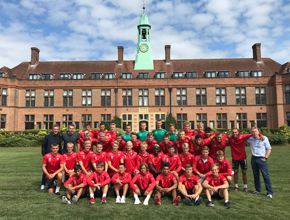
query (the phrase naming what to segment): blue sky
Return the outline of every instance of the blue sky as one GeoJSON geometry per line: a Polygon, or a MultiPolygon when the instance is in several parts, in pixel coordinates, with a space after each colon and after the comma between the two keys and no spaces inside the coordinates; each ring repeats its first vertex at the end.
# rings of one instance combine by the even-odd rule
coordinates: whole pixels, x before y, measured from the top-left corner
{"type": "MultiPolygon", "coordinates": [[[[67,60],[117,60],[117,46],[124,46],[124,60],[134,60],[136,52],[137,34],[137,27],[142,10],[143,1],[138,0],[23,0],[0,0],[0,7],[0,67],[7,66],[11,68],[24,61],[30,61],[30,47],[38,47],[40,51],[40,61],[67,60]]],[[[269,57],[282,64],[290,60],[290,1],[276,0],[196,0],[189,1],[179,0],[159,1],[148,0],[146,13],[152,26],[151,33],[152,52],[154,59],[164,59],[164,45],[171,45],[171,59],[195,59],[253,57],[251,46],[256,43],[262,43],[262,57],[269,57]]]]}

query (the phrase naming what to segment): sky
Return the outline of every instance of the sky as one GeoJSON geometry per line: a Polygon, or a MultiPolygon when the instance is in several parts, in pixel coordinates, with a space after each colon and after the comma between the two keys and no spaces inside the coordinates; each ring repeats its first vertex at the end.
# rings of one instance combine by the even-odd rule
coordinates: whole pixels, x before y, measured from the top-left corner
{"type": "MultiPolygon", "coordinates": [[[[40,49],[40,61],[106,60],[117,60],[117,46],[124,46],[124,60],[134,60],[137,50],[137,25],[142,14],[143,0],[137,0],[0,0],[0,67],[5,66],[11,68],[24,61],[30,61],[31,54],[30,47],[36,47],[40,49]]],[[[147,0],[146,5],[146,10],[151,26],[151,41],[153,58],[160,60],[165,59],[164,45],[171,45],[171,59],[200,59],[223,58],[247,58],[252,57],[252,44],[261,43],[262,57],[269,57],[282,64],[290,60],[290,0],[193,0],[189,1],[181,0],[147,0]]]]}

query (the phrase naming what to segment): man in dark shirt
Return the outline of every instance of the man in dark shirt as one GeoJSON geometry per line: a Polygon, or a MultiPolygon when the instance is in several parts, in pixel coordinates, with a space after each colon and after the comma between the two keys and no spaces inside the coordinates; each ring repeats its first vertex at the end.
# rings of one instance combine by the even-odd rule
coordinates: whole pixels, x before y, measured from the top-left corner
{"type": "Polygon", "coordinates": [[[73,151],[76,152],[76,147],[75,149],[76,141],[80,139],[80,138],[79,134],[75,133],[74,130],[75,129],[74,124],[70,124],[68,127],[68,132],[63,133],[62,135],[62,139],[64,142],[63,148],[62,151],[63,154],[67,152],[67,143],[72,142],[74,145],[73,151]]]}

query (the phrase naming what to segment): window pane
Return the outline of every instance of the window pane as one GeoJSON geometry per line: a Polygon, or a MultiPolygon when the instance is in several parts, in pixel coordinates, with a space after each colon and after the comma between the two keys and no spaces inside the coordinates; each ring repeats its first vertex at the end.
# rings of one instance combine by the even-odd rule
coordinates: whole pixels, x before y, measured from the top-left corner
{"type": "Polygon", "coordinates": [[[130,88],[128,91],[128,96],[131,96],[132,94],[132,90],[130,88]]]}
{"type": "Polygon", "coordinates": [[[216,117],[217,115],[217,120],[221,120],[221,114],[217,114],[216,117]]]}
{"type": "Polygon", "coordinates": [[[179,96],[177,96],[177,105],[180,106],[181,104],[181,97],[179,96]]]}
{"type": "Polygon", "coordinates": [[[158,106],[159,106],[159,96],[155,96],[155,105],[158,106]]]}
{"type": "Polygon", "coordinates": [[[26,92],[26,96],[30,96],[30,91],[28,89],[26,92]]]}
{"type": "Polygon", "coordinates": [[[144,96],[148,96],[148,89],[144,89],[144,96]]]}
{"type": "Polygon", "coordinates": [[[265,94],[265,88],[263,86],[261,89],[261,94],[265,94]]]}
{"type": "Polygon", "coordinates": [[[54,95],[54,91],[52,89],[50,92],[50,96],[53,96],[54,95]]]}
{"type": "Polygon", "coordinates": [[[255,88],[255,93],[258,94],[260,93],[260,88],[255,88]]]}
{"type": "Polygon", "coordinates": [[[180,95],[181,93],[181,89],[177,89],[177,95],[180,95]]]}
{"type": "Polygon", "coordinates": [[[226,104],[226,96],[222,96],[222,103],[225,104],[226,104]]]}
{"type": "Polygon", "coordinates": [[[227,114],[222,114],[222,120],[227,120],[227,114]]]}
{"type": "Polygon", "coordinates": [[[222,88],[221,91],[222,94],[226,94],[226,89],[224,88],[222,88]]]}
{"type": "Polygon", "coordinates": [[[220,89],[218,87],[216,90],[216,94],[220,94],[220,89]]]}
{"type": "Polygon", "coordinates": [[[160,90],[160,95],[164,95],[165,94],[165,90],[163,89],[160,90]]]}
{"type": "Polygon", "coordinates": [[[86,115],[82,115],[82,121],[86,121],[86,115]]]}
{"type": "Polygon", "coordinates": [[[124,95],[122,96],[126,96],[127,92],[126,90],[123,90],[122,94],[124,95]]]}
{"type": "Polygon", "coordinates": [[[148,97],[144,97],[144,106],[148,106],[148,97]]]}
{"type": "Polygon", "coordinates": [[[199,114],[195,115],[197,116],[197,121],[200,121],[201,119],[201,114],[199,114]]]}
{"type": "Polygon", "coordinates": [[[183,114],[183,121],[187,121],[187,114],[183,114]]]}
{"type": "Polygon", "coordinates": [[[72,96],[73,94],[73,90],[69,90],[69,96],[72,96]]]}
{"type": "Polygon", "coordinates": [[[67,96],[67,90],[63,90],[63,96],[67,96]]]}
{"type": "Polygon", "coordinates": [[[267,113],[262,113],[262,119],[265,120],[267,119],[266,114],[267,113]]]}
{"type": "Polygon", "coordinates": [[[91,106],[92,104],[92,98],[90,97],[88,97],[88,106],[91,106]]]}
{"type": "Polygon", "coordinates": [[[239,113],[235,116],[237,116],[237,120],[241,120],[241,114],[239,113]]]}
{"type": "Polygon", "coordinates": [[[203,95],[206,94],[206,89],[202,89],[202,93],[203,95]]]}
{"type": "Polygon", "coordinates": [[[165,106],[165,97],[163,95],[161,98],[161,106],[165,106]]]}
{"type": "Polygon", "coordinates": [[[90,90],[88,90],[88,96],[91,96],[92,95],[92,91],[90,90]]]}
{"type": "Polygon", "coordinates": [[[31,92],[31,96],[35,96],[35,90],[32,90],[31,92]]]}
{"type": "Polygon", "coordinates": [[[240,93],[240,89],[238,88],[236,88],[236,94],[239,94],[240,93]]]}
{"type": "Polygon", "coordinates": [[[111,90],[107,90],[107,96],[110,96],[111,94],[111,90]]]}
{"type": "Polygon", "coordinates": [[[186,89],[182,89],[182,95],[186,95],[186,89]]]}
{"type": "Polygon", "coordinates": [[[143,95],[143,90],[141,89],[139,89],[139,96],[143,95]]]}
{"type": "Polygon", "coordinates": [[[139,106],[143,106],[143,97],[139,97],[139,106]]]}
{"type": "Polygon", "coordinates": [[[82,90],[82,96],[86,96],[86,90],[82,90]]]}
{"type": "Polygon", "coordinates": [[[220,96],[216,96],[216,103],[219,104],[220,104],[220,96]]]}
{"type": "Polygon", "coordinates": [[[2,95],[7,95],[7,90],[8,89],[4,88],[2,90],[2,95]]]}
{"type": "Polygon", "coordinates": [[[241,94],[245,94],[245,88],[241,88],[241,94]]]}
{"type": "Polygon", "coordinates": [[[177,120],[181,120],[181,114],[177,114],[177,120]]]}
{"type": "Polygon", "coordinates": [[[86,105],[86,97],[83,97],[82,100],[82,105],[86,105]]]}
{"type": "Polygon", "coordinates": [[[155,89],[155,95],[159,95],[159,89],[155,89]]]}

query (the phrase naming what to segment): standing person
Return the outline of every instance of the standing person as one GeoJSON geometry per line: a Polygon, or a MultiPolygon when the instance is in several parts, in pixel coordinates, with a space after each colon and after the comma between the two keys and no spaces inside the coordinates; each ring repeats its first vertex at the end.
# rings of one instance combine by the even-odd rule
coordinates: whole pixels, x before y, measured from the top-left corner
{"type": "Polygon", "coordinates": [[[95,138],[98,139],[99,139],[99,134],[102,132],[106,133],[107,131],[105,127],[105,123],[103,122],[101,122],[100,125],[100,129],[99,130],[95,130],[93,131],[95,135],[95,138]]]}
{"type": "Polygon", "coordinates": [[[169,132],[166,133],[169,135],[170,141],[174,143],[176,138],[178,137],[178,133],[176,133],[175,126],[175,125],[171,123],[169,126],[169,132]]]}
{"type": "Polygon", "coordinates": [[[115,123],[111,123],[110,126],[110,131],[106,132],[106,136],[112,139],[112,141],[115,141],[116,140],[116,136],[118,132],[116,130],[116,124],[115,123]]]}
{"type": "Polygon", "coordinates": [[[183,151],[184,152],[178,155],[180,159],[182,166],[181,170],[180,172],[182,176],[186,170],[186,168],[185,168],[187,164],[191,164],[192,166],[195,156],[189,152],[190,148],[188,143],[185,143],[182,145],[183,151]]]}
{"type": "MultiPolygon", "coordinates": [[[[51,133],[45,136],[45,137],[42,144],[42,156],[45,156],[46,154],[51,152],[51,145],[54,143],[58,144],[58,146],[61,146],[61,145],[62,138],[59,132],[60,129],[58,125],[54,125],[51,133]]],[[[45,187],[46,182],[45,173],[43,173],[42,178],[41,190],[43,190],[45,187]]],[[[59,148],[59,152],[61,155],[61,147],[59,148]]]]}
{"type": "Polygon", "coordinates": [[[116,140],[119,144],[119,149],[117,150],[124,151],[126,150],[126,143],[122,138],[122,134],[118,133],[117,135],[116,133],[116,140]]]}
{"type": "Polygon", "coordinates": [[[75,152],[73,152],[73,142],[72,144],[71,142],[67,144],[67,148],[68,152],[63,155],[64,163],[65,177],[65,181],[67,181],[74,173],[74,166],[76,165],[77,161],[77,153],[75,152]]]}
{"type": "Polygon", "coordinates": [[[131,141],[131,126],[132,125],[128,124],[126,126],[126,133],[122,135],[122,139],[127,143],[130,139],[131,141]]]}
{"type": "Polygon", "coordinates": [[[147,138],[148,131],[146,129],[147,127],[145,122],[142,122],[141,125],[141,131],[137,133],[137,137],[139,141],[140,140],[142,142],[146,140],[147,138]]]}
{"type": "Polygon", "coordinates": [[[168,149],[169,153],[167,154],[165,154],[165,160],[170,166],[170,170],[171,174],[173,174],[177,180],[177,182],[179,178],[178,174],[180,171],[182,167],[181,160],[180,162],[180,157],[176,154],[174,152],[174,147],[173,145],[169,145],[168,149]]]}
{"type": "Polygon", "coordinates": [[[193,145],[194,151],[195,156],[201,155],[201,151],[203,146],[205,146],[209,145],[212,140],[215,136],[214,135],[208,138],[204,139],[202,139],[202,136],[198,134],[194,136],[191,141],[193,145]]]}
{"type": "Polygon", "coordinates": [[[212,159],[215,160],[217,159],[217,151],[222,150],[225,156],[225,148],[227,144],[225,141],[226,139],[226,135],[218,131],[217,131],[215,136],[212,140],[208,146],[209,146],[210,150],[209,154],[212,159]]]}
{"type": "Polygon", "coordinates": [[[162,120],[160,119],[159,118],[156,122],[156,129],[155,129],[152,131],[154,138],[157,142],[159,144],[162,140],[163,142],[163,137],[167,132],[168,131],[162,128],[162,120]]]}
{"type": "Polygon", "coordinates": [[[190,123],[188,122],[184,122],[183,125],[184,130],[185,134],[185,137],[189,139],[193,136],[195,135],[195,131],[190,129],[190,123]]]}
{"type": "Polygon", "coordinates": [[[125,150],[124,153],[124,163],[126,167],[126,172],[130,173],[132,176],[132,177],[138,173],[139,173],[138,166],[137,167],[138,161],[138,154],[133,149],[133,145],[131,141],[128,141],[126,146],[127,146],[126,152],[125,150]]]}
{"type": "Polygon", "coordinates": [[[103,151],[108,152],[110,152],[112,149],[112,139],[106,136],[105,132],[100,132],[99,134],[99,138],[97,142],[101,142],[103,146],[103,151]]]}
{"type": "Polygon", "coordinates": [[[164,153],[165,154],[169,153],[168,152],[168,146],[170,145],[174,145],[174,143],[170,141],[169,135],[167,134],[165,134],[163,138],[163,142],[162,140],[159,144],[160,148],[160,151],[164,153]]]}
{"type": "Polygon", "coordinates": [[[94,138],[95,134],[99,131],[95,130],[91,130],[91,124],[89,123],[85,123],[84,127],[85,125],[85,130],[80,130],[79,132],[79,136],[82,138],[84,138],[84,132],[88,131],[90,135],[91,138],[94,138]]]}
{"type": "Polygon", "coordinates": [[[255,194],[260,194],[261,192],[260,171],[259,173],[260,169],[264,180],[268,198],[273,198],[273,191],[268,171],[268,163],[267,161],[270,155],[271,151],[271,146],[267,137],[264,136],[264,140],[263,141],[259,135],[259,130],[255,127],[254,126],[251,130],[252,137],[250,137],[247,141],[250,145],[252,153],[251,163],[254,177],[255,189],[256,190],[252,193],[255,194]]]}
{"type": "Polygon", "coordinates": [[[97,170],[97,168],[96,164],[99,162],[103,162],[104,164],[104,169],[105,167],[104,171],[107,172],[108,170],[107,156],[106,158],[107,153],[103,151],[101,150],[103,150],[103,146],[101,142],[98,142],[96,146],[96,152],[92,154],[91,158],[91,162],[94,169],[95,170],[97,170]]]}
{"type": "Polygon", "coordinates": [[[204,129],[204,133],[201,134],[203,140],[204,139],[209,138],[211,136],[215,135],[215,133],[211,131],[213,130],[209,127],[207,127],[204,129]]]}
{"type": "Polygon", "coordinates": [[[90,141],[86,141],[84,151],[79,152],[77,157],[77,161],[81,167],[82,170],[84,174],[88,177],[89,177],[92,172],[93,172],[91,166],[92,168],[92,162],[91,158],[94,153],[94,152],[90,150],[91,146],[91,142],[90,141]]]}
{"type": "MultiPolygon", "coordinates": [[[[189,144],[190,142],[191,141],[186,138],[185,137],[185,132],[182,130],[181,129],[178,133],[178,138],[175,140],[174,145],[174,146],[176,150],[176,154],[181,154],[183,152],[182,147],[182,146],[184,143],[188,143],[189,144]]],[[[192,152],[192,149],[191,150],[192,152]]]]}
{"type": "Polygon", "coordinates": [[[150,171],[154,176],[154,178],[157,178],[158,175],[162,173],[162,166],[165,162],[165,157],[163,153],[159,151],[159,147],[156,143],[156,145],[154,145],[153,150],[154,153],[149,155],[149,157],[148,164],[149,162],[150,171]]]}
{"type": "Polygon", "coordinates": [[[74,146],[73,151],[76,152],[76,148],[75,147],[76,143],[80,138],[79,134],[75,133],[74,131],[75,127],[74,124],[70,124],[68,127],[68,131],[62,134],[62,138],[64,142],[64,144],[62,152],[63,154],[67,152],[67,143],[72,142],[74,146]]]}
{"type": "Polygon", "coordinates": [[[110,178],[117,172],[118,172],[119,165],[120,163],[124,163],[124,156],[123,152],[118,150],[119,146],[117,141],[114,141],[113,143],[113,147],[112,151],[107,153],[107,157],[108,169],[109,167],[108,172],[110,176],[110,178]]]}
{"type": "Polygon", "coordinates": [[[149,164],[149,155],[150,155],[147,151],[147,144],[143,142],[144,143],[142,143],[140,148],[141,148],[140,152],[138,156],[138,160],[137,158],[138,162],[137,167],[139,167],[142,162],[144,162],[148,164],[149,164]]]}
{"type": "Polygon", "coordinates": [[[54,189],[54,181],[57,180],[55,192],[56,195],[60,195],[59,190],[62,182],[62,178],[63,176],[62,172],[64,168],[64,162],[63,157],[62,155],[58,153],[59,147],[59,145],[55,143],[54,142],[51,146],[51,153],[47,153],[43,158],[42,167],[42,169],[48,179],[47,182],[48,193],[53,193],[54,189]]]}
{"type": "Polygon", "coordinates": [[[133,150],[138,154],[140,151],[140,147],[142,142],[141,141],[137,139],[137,134],[136,132],[132,132],[131,135],[131,141],[133,145],[133,150]]]}
{"type": "Polygon", "coordinates": [[[83,137],[82,137],[77,141],[77,145],[78,151],[79,152],[84,150],[84,146],[86,141],[91,141],[91,151],[93,151],[93,147],[97,141],[97,139],[92,139],[94,138],[90,137],[90,133],[89,131],[85,131],[83,134],[83,137]]]}
{"type": "Polygon", "coordinates": [[[195,133],[195,135],[200,134],[198,135],[203,135],[204,133],[203,128],[204,130],[204,124],[200,122],[198,123],[197,124],[197,129],[198,129],[195,133]]]}
{"type": "Polygon", "coordinates": [[[147,145],[147,151],[149,154],[153,153],[153,146],[158,143],[157,142],[153,137],[153,133],[152,132],[148,132],[147,137],[147,139],[142,143],[146,143],[147,145]]]}

